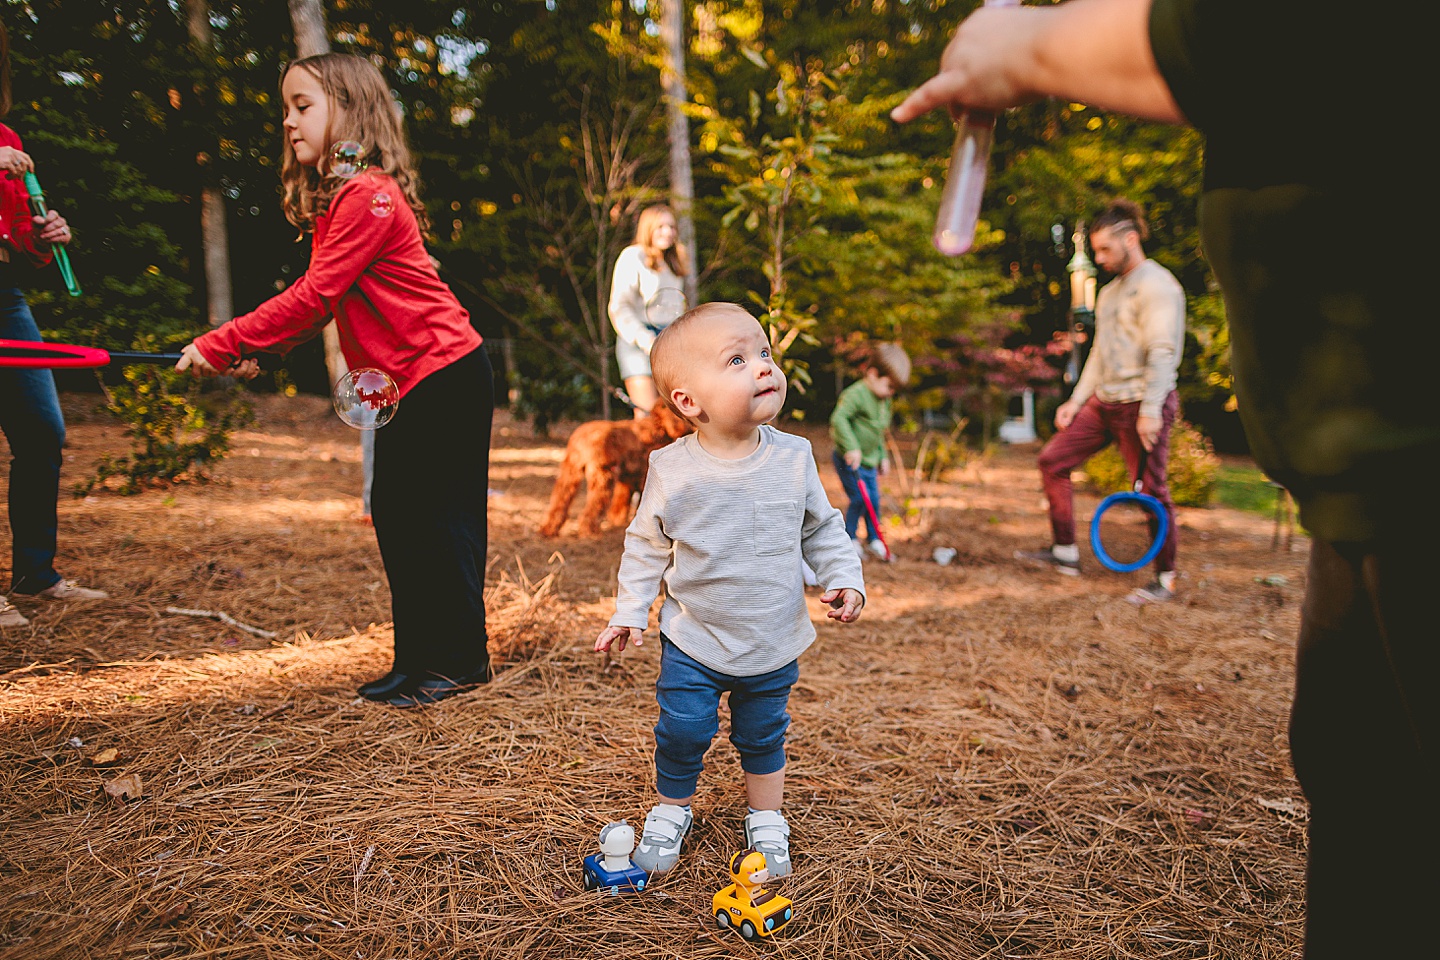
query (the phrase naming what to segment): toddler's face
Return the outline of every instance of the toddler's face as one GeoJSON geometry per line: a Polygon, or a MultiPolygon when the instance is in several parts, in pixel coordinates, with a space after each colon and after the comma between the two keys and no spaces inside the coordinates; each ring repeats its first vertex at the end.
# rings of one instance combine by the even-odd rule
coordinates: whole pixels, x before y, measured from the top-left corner
{"type": "Polygon", "coordinates": [[[704,320],[704,328],[692,334],[686,391],[699,407],[699,414],[693,418],[701,423],[710,422],[727,431],[760,426],[779,414],[786,396],[786,380],[772,359],[769,341],[759,323],[742,309],[735,306],[704,320]]]}
{"type": "Polygon", "coordinates": [[[880,399],[885,399],[893,396],[895,392],[894,381],[888,376],[881,374],[872,367],[865,372],[865,381],[870,390],[880,399]]]}

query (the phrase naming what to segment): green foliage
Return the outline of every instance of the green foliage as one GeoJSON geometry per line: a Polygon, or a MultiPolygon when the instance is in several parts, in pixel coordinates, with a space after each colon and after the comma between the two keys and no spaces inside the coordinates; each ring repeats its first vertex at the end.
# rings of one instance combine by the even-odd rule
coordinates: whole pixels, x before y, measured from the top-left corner
{"type": "Polygon", "coordinates": [[[518,388],[514,405],[515,415],[530,418],[537,436],[548,436],[548,428],[552,423],[566,419],[584,419],[594,407],[595,399],[594,388],[588,377],[582,374],[575,374],[567,378],[557,377],[534,377],[525,379],[518,388]]]}
{"type": "MultiPolygon", "coordinates": [[[[1190,296],[1192,335],[1179,385],[1184,399],[1218,410],[1230,389],[1224,312],[1200,254],[1196,223],[1201,143],[1194,131],[1108,116],[1086,105],[1048,101],[1009,111],[1001,118],[975,251],[961,259],[940,257],[929,243],[954,127],[942,110],[899,128],[886,115],[904,92],[931,74],[956,24],[976,3],[857,3],[847,0],[706,0],[684,6],[701,297],[751,304],[769,320],[796,384],[795,404],[823,417],[834,347],[852,334],[903,341],[915,360],[914,404],[923,414],[963,405],[978,425],[999,419],[1016,378],[1052,394],[1060,388],[1052,336],[1066,325],[1065,248],[1051,241],[1051,225],[1090,218],[1108,196],[1122,192],[1148,207],[1154,231],[1147,252],[1176,272],[1190,296]]],[[[511,339],[521,394],[566,396],[565,382],[583,367],[592,403],[603,403],[615,374],[605,304],[615,251],[630,239],[639,207],[666,198],[667,135],[660,98],[660,0],[574,0],[496,4],[348,0],[325,5],[333,49],[366,55],[381,67],[404,110],[434,228],[429,244],[483,336],[511,339]]],[[[186,28],[187,3],[146,0],[63,0],[1,1],[12,41],[16,103],[8,122],[24,136],[50,200],[77,227],[72,257],[86,296],[67,298],[53,269],[38,275],[29,297],[47,337],[114,348],[172,345],[203,329],[206,298],[198,215],[202,188],[218,188],[226,201],[236,311],[249,310],[303,272],[308,252],[279,212],[277,72],[295,53],[285,0],[209,0],[214,50],[193,49],[186,28]]]]}
{"type": "MultiPolygon", "coordinates": [[[[1176,505],[1202,507],[1209,506],[1213,499],[1221,474],[1221,463],[1208,440],[1186,421],[1177,419],[1171,429],[1168,469],[1168,484],[1176,505]]],[[[1133,481],[1116,446],[1112,444],[1093,457],[1085,464],[1084,469],[1095,489],[1104,494],[1132,489],[1133,481]]]]}
{"type": "Polygon", "coordinates": [[[1273,517],[1276,510],[1277,500],[1285,494],[1260,470],[1253,466],[1243,467],[1226,464],[1222,466],[1217,480],[1216,499],[1225,506],[1273,517]]]}
{"type": "Polygon", "coordinates": [[[238,400],[239,386],[201,394],[199,383],[174,372],[146,365],[126,368],[124,384],[107,390],[107,409],[127,424],[125,432],[135,442],[131,455],[103,457],[98,463],[94,477],[77,485],[76,496],[85,496],[97,486],[111,487],[126,496],[169,483],[208,479],[207,467],[227,454],[232,431],[254,420],[249,405],[238,400]]]}

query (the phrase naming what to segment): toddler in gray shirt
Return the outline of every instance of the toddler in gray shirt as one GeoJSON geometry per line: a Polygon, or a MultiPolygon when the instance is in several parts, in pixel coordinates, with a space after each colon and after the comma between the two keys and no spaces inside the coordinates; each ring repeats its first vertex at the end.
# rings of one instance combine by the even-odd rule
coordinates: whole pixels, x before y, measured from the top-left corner
{"type": "Polygon", "coordinates": [[[790,874],[789,828],[782,814],[788,694],[798,675],[798,657],[816,637],[805,603],[802,560],[816,572],[830,618],[846,623],[857,620],[864,603],[863,573],[838,512],[823,490],[809,442],[768,425],[782,408],[787,388],[760,323],[735,304],[708,303],[686,313],[662,332],[650,353],[655,382],[662,399],[695,426],[695,433],[653,453],[637,515],[627,530],[614,615],[595,643],[598,652],[641,643],[650,608],[664,583],[666,596],[659,616],[662,642],[655,755],[658,800],[647,816],[633,861],[653,875],[673,868],[692,822],[690,807],[704,755],[717,732],[720,694],[730,693],[731,740],[740,752],[750,810],[745,819],[746,844],[765,854],[770,878],[790,874]]]}

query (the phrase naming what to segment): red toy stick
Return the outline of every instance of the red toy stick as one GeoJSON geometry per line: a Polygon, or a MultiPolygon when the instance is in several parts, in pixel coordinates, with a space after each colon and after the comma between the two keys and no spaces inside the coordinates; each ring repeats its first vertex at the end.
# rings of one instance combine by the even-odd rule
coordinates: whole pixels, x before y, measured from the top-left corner
{"type": "Polygon", "coordinates": [[[0,339],[0,368],[85,368],[106,366],[115,363],[135,363],[173,365],[182,357],[180,353],[153,353],[108,351],[98,348],[74,345],[0,339]]]}

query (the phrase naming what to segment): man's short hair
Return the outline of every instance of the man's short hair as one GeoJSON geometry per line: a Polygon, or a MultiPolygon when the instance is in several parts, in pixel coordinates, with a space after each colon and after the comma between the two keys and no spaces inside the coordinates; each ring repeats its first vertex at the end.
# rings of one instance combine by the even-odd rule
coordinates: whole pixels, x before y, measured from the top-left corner
{"type": "Polygon", "coordinates": [[[1091,233],[1104,228],[1119,232],[1131,231],[1136,233],[1142,241],[1149,239],[1149,228],[1144,216],[1143,210],[1139,204],[1125,198],[1114,198],[1094,220],[1090,228],[1091,233]]]}

